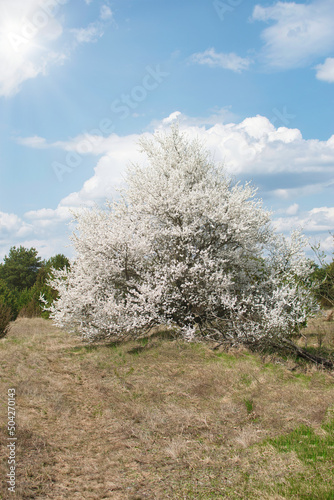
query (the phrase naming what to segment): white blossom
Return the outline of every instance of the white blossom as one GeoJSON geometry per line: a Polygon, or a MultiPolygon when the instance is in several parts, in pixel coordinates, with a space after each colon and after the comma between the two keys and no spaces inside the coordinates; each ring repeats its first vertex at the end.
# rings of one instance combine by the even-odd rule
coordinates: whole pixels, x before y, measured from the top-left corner
{"type": "Polygon", "coordinates": [[[91,340],[111,336],[136,336],[152,326],[161,324],[173,326],[188,340],[198,338],[220,340],[224,338],[242,342],[289,335],[303,325],[316,308],[308,282],[311,267],[302,250],[304,242],[300,234],[294,233],[289,240],[274,232],[270,222],[270,213],[263,209],[261,200],[256,198],[256,190],[249,184],[233,183],[225,174],[222,166],[214,163],[201,144],[195,141],[189,141],[174,126],[168,135],[158,135],[152,140],[142,141],[141,146],[147,157],[146,165],[131,165],[127,175],[127,187],[119,201],[109,204],[106,210],[95,209],[83,211],[76,215],[77,229],[72,239],[76,252],[76,258],[69,271],[55,271],[52,285],[59,293],[59,297],[50,308],[51,316],[57,325],[79,331],[86,338],[91,340]]]}

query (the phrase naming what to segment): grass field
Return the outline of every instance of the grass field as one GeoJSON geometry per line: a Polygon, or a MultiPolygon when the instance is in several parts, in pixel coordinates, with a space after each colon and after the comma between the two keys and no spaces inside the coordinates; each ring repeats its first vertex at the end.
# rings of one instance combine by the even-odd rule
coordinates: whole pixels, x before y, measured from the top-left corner
{"type": "MultiPolygon", "coordinates": [[[[4,499],[152,499],[320,499],[334,499],[334,379],[332,374],[315,367],[274,356],[259,356],[242,349],[228,352],[212,351],[206,346],[167,339],[162,334],[140,341],[117,344],[90,345],[56,328],[47,320],[19,318],[13,325],[7,337],[0,340],[1,409],[0,422],[2,440],[0,473],[2,478],[0,496],[4,499]],[[8,469],[7,393],[9,388],[16,388],[17,431],[16,462],[16,494],[9,493],[6,484],[8,469]]],[[[305,332],[303,343],[329,351],[334,341],[334,323],[323,324],[319,319],[305,332]]]]}

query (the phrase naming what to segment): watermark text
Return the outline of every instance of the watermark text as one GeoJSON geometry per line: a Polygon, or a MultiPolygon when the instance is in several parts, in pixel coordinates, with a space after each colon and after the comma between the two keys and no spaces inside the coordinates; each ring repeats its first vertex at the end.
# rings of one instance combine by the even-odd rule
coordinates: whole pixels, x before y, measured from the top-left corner
{"type": "Polygon", "coordinates": [[[8,489],[11,493],[15,493],[16,479],[16,444],[17,440],[16,433],[16,392],[14,388],[10,388],[8,391],[8,422],[7,426],[8,432],[7,444],[8,454],[8,458],[7,462],[9,467],[9,470],[7,474],[7,478],[8,489]]]}

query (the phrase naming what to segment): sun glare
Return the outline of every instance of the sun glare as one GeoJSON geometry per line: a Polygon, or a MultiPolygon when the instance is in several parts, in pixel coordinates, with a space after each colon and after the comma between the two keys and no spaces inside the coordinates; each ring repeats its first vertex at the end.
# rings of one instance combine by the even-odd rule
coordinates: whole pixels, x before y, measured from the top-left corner
{"type": "Polygon", "coordinates": [[[22,25],[18,22],[14,20],[7,20],[2,23],[2,29],[1,29],[3,38],[9,43],[9,48],[12,49],[11,53],[11,57],[15,57],[15,56],[23,58],[30,56],[38,47],[37,38],[36,33],[31,29],[29,32],[28,28],[24,31],[22,31],[22,25]]]}

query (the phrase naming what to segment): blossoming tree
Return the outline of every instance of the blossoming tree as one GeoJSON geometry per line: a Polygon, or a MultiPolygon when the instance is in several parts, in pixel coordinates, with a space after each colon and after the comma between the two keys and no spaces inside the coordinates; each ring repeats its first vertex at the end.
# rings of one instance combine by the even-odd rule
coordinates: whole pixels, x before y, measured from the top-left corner
{"type": "Polygon", "coordinates": [[[187,339],[211,339],[219,342],[229,338],[233,343],[285,338],[298,329],[317,308],[308,284],[310,265],[303,252],[303,237],[295,232],[288,240],[271,229],[270,213],[264,210],[254,188],[247,184],[243,186],[230,180],[221,165],[216,165],[200,143],[183,135],[176,126],[169,133],[157,135],[151,140],[143,140],[140,145],[147,156],[146,166],[132,165],[127,172],[127,187],[118,201],[109,204],[106,210],[87,210],[76,215],[77,228],[72,238],[77,253],[70,270],[55,271],[52,286],[59,292],[59,298],[51,305],[51,316],[57,325],[78,331],[86,338],[92,340],[114,336],[121,338],[141,335],[145,329],[162,324],[172,327],[187,339]]]}

